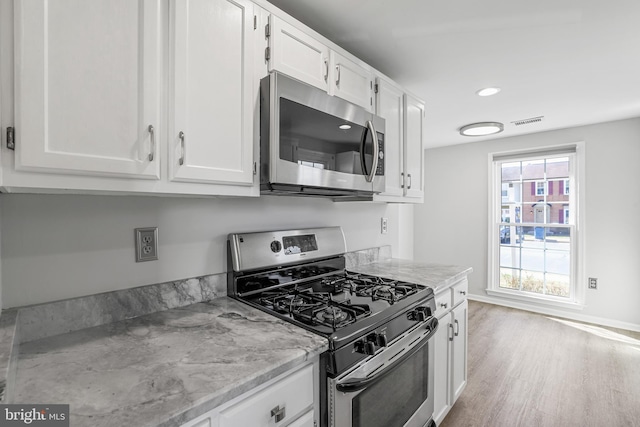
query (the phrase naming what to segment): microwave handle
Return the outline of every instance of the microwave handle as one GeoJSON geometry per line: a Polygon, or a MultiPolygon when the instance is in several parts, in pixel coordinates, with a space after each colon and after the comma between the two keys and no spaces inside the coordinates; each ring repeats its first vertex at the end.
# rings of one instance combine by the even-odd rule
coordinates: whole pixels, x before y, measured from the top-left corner
{"type": "MultiPolygon", "coordinates": [[[[373,153],[373,157],[372,168],[368,175],[365,176],[367,182],[372,182],[375,178],[376,173],[378,164],[379,156],[379,144],[376,130],[371,119],[366,122],[367,129],[368,128],[372,135],[373,145],[374,148],[373,153]]],[[[365,174],[367,173],[366,169],[365,148],[366,131],[363,135],[363,138],[361,142],[361,148],[360,153],[361,159],[362,169],[365,174]]]]}
{"type": "Polygon", "coordinates": [[[376,374],[370,377],[364,378],[356,378],[350,379],[336,385],[338,391],[346,393],[359,391],[377,382],[389,374],[402,364],[405,361],[412,357],[425,346],[437,331],[439,324],[437,318],[433,317],[427,321],[429,331],[425,337],[414,347],[407,353],[403,355],[392,363],[389,367],[380,371],[376,374]]]}

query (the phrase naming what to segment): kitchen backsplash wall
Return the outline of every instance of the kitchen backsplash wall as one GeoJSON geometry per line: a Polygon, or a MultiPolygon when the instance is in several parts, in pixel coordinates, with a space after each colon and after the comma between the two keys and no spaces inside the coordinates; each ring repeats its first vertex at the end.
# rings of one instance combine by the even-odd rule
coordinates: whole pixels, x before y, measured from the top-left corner
{"type": "Polygon", "coordinates": [[[390,245],[394,257],[411,258],[413,254],[413,205],[363,203],[335,203],[327,199],[280,197],[204,199],[167,197],[2,194],[0,198],[0,230],[2,234],[2,303],[5,308],[34,304],[225,272],[226,268],[226,235],[231,232],[237,232],[339,225],[344,228],[348,251],[390,245]],[[159,226],[159,261],[135,263],[134,228],[159,226]],[[389,233],[384,235],[380,231],[381,217],[389,217],[389,233]]]}

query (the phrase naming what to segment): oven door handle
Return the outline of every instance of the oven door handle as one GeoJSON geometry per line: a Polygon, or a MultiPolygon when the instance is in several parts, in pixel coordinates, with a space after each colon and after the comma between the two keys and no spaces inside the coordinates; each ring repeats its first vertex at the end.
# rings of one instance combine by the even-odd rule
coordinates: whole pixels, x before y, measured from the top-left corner
{"type": "Polygon", "coordinates": [[[424,347],[437,331],[439,324],[437,318],[433,317],[427,321],[429,332],[422,340],[407,353],[403,355],[398,359],[393,361],[391,365],[385,369],[382,370],[373,376],[365,378],[357,378],[349,379],[341,383],[336,384],[336,389],[341,392],[347,393],[354,392],[361,390],[376,383],[386,376],[394,371],[394,370],[416,354],[424,347]]]}

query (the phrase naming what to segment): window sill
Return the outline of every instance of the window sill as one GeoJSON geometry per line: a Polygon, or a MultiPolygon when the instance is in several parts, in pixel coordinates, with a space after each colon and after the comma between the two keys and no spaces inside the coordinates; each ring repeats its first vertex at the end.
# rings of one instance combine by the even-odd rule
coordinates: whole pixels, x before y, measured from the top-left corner
{"type": "Polygon", "coordinates": [[[520,293],[513,292],[502,290],[490,289],[486,289],[487,295],[533,304],[543,307],[564,308],[579,311],[585,308],[585,304],[575,301],[561,301],[533,295],[524,295],[520,293]]]}

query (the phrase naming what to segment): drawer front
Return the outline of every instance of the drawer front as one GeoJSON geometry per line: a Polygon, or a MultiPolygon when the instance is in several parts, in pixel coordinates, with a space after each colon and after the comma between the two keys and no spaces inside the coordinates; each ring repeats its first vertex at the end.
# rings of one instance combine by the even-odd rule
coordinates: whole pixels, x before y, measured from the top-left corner
{"type": "Polygon", "coordinates": [[[435,295],[435,299],[436,309],[435,316],[439,319],[445,314],[452,308],[452,303],[451,290],[447,289],[435,295]]]}
{"type": "Polygon", "coordinates": [[[314,427],[314,414],[313,410],[311,410],[295,421],[288,426],[289,427],[314,427]]]}
{"type": "Polygon", "coordinates": [[[313,403],[313,365],[307,366],[240,402],[220,412],[220,427],[268,427],[283,426],[300,414],[310,408],[313,403]]]}
{"type": "Polygon", "coordinates": [[[465,279],[459,282],[452,286],[453,298],[453,305],[456,306],[467,298],[468,288],[468,281],[465,277],[465,279]]]}

